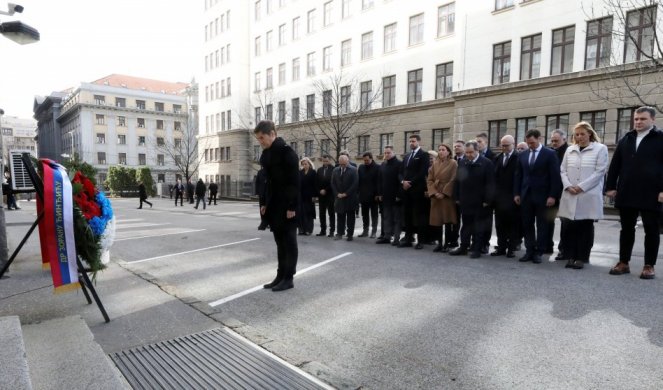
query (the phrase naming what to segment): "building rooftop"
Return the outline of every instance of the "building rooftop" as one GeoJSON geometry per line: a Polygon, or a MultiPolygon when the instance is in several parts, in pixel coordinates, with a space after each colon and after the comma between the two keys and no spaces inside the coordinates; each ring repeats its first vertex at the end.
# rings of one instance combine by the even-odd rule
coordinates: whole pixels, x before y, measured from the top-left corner
{"type": "Polygon", "coordinates": [[[188,85],[187,83],[177,82],[169,82],[130,76],[117,74],[112,74],[92,82],[90,84],[104,85],[151,92],[158,93],[162,93],[179,95],[183,95],[188,85]]]}

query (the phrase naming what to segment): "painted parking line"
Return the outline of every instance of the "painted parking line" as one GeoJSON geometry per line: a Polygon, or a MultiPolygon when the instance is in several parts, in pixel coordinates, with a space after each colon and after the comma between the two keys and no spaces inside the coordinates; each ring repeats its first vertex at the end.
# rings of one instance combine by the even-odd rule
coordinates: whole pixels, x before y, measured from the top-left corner
{"type": "Polygon", "coordinates": [[[117,235],[126,235],[126,237],[121,237],[114,240],[115,242],[122,241],[138,239],[146,238],[159,237],[171,235],[191,233],[196,232],[204,231],[207,229],[187,229],[173,228],[171,229],[152,230],[149,234],[139,235],[135,235],[143,232],[147,232],[146,230],[140,231],[132,231],[118,232],[117,235]]]}
{"type": "MultiPolygon", "coordinates": [[[[225,298],[220,299],[216,301],[209,303],[210,306],[215,307],[234,300],[244,296],[263,289],[263,285],[261,285],[243,291],[225,298]]],[[[305,273],[312,270],[320,267],[337,260],[352,254],[352,252],[347,252],[331,258],[321,262],[313,265],[303,270],[297,272],[297,276],[300,276],[305,273]]]]}
{"type": "Polygon", "coordinates": [[[150,258],[133,261],[127,261],[127,263],[133,264],[156,260],[164,258],[193,253],[209,250],[217,248],[249,242],[258,240],[261,238],[254,238],[230,243],[229,243],[203,248],[187,251],[169,254],[150,258]]]}
{"type": "Polygon", "coordinates": [[[161,226],[170,224],[172,223],[166,222],[152,223],[144,222],[140,222],[138,223],[123,223],[117,224],[117,228],[120,229],[140,228],[141,227],[161,226]]]}

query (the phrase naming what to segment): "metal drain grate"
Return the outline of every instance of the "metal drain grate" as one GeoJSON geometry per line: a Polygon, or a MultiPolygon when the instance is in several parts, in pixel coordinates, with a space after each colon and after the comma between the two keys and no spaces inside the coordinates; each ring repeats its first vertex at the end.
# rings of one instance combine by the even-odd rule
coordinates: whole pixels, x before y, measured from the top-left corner
{"type": "Polygon", "coordinates": [[[135,389],[285,389],[289,390],[300,389],[326,389],[297,371],[265,353],[260,352],[253,346],[222,329],[218,328],[203,332],[111,354],[111,358],[129,383],[135,389]]]}

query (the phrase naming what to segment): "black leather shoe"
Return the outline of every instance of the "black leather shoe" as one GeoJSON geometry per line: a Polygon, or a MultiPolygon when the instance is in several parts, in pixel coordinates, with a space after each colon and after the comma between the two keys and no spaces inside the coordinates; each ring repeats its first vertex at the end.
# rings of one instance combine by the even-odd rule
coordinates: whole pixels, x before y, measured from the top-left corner
{"type": "Polygon", "coordinates": [[[277,285],[283,280],[283,276],[279,274],[277,274],[276,278],[271,282],[262,286],[265,289],[271,289],[277,285]]]}
{"type": "Polygon", "coordinates": [[[283,279],[275,286],[271,290],[275,292],[282,291],[293,288],[294,286],[293,279],[283,279]]]}
{"type": "Polygon", "coordinates": [[[580,260],[575,260],[572,265],[571,268],[576,270],[583,269],[584,267],[584,262],[580,260]]]}
{"type": "Polygon", "coordinates": [[[566,264],[565,263],[565,268],[573,268],[573,260],[569,259],[568,260],[566,264]]]}
{"type": "Polygon", "coordinates": [[[535,254],[537,255],[532,256],[532,261],[534,264],[538,264],[542,263],[542,259],[540,254],[535,254]]]}
{"type": "Polygon", "coordinates": [[[320,231],[322,232],[320,232],[317,234],[315,235],[318,236],[326,236],[326,232],[320,231]]]}
{"type": "Polygon", "coordinates": [[[396,245],[400,248],[411,247],[413,246],[411,242],[403,241],[404,242],[400,242],[396,245]]]}
{"type": "Polygon", "coordinates": [[[395,240],[392,242],[391,241],[391,245],[397,247],[399,246],[399,242],[395,240]]]}
{"type": "Polygon", "coordinates": [[[564,256],[562,252],[560,252],[555,258],[556,261],[565,260],[570,260],[564,256]]]}
{"type": "Polygon", "coordinates": [[[506,252],[502,250],[496,250],[491,253],[490,252],[490,256],[494,257],[498,256],[502,256],[506,255],[506,252]]]}
{"type": "Polygon", "coordinates": [[[353,241],[353,236],[348,236],[346,240],[349,241],[353,241]]]}
{"type": "Polygon", "coordinates": [[[530,255],[530,254],[526,254],[520,258],[519,261],[520,262],[526,262],[531,261],[533,256],[530,255]]]}
{"type": "Polygon", "coordinates": [[[413,247],[417,250],[423,249],[424,247],[422,243],[418,243],[413,247]]]}
{"type": "Polygon", "coordinates": [[[446,245],[442,247],[441,250],[442,253],[446,253],[449,252],[449,246],[446,245]]]}
{"type": "Polygon", "coordinates": [[[513,251],[507,251],[506,257],[509,258],[515,258],[516,255],[515,254],[513,251]]]}
{"type": "Polygon", "coordinates": [[[467,249],[460,247],[457,248],[449,252],[449,255],[454,256],[466,255],[467,253],[467,249]]]}
{"type": "Polygon", "coordinates": [[[376,244],[389,244],[390,242],[391,241],[387,238],[381,238],[376,241],[376,244]]]}
{"type": "Polygon", "coordinates": [[[363,231],[362,233],[358,235],[358,237],[363,238],[363,237],[367,237],[368,236],[368,232],[367,231],[363,231]]]}
{"type": "Polygon", "coordinates": [[[482,248],[481,249],[480,253],[483,254],[488,254],[489,252],[489,246],[485,246],[482,248]]]}
{"type": "Polygon", "coordinates": [[[481,257],[481,253],[477,251],[472,251],[474,252],[470,252],[469,257],[473,259],[476,259],[481,257]]]}
{"type": "Polygon", "coordinates": [[[442,252],[442,248],[443,248],[441,244],[438,244],[433,250],[433,252],[442,252]]]}
{"type": "Polygon", "coordinates": [[[330,233],[326,236],[330,238],[334,237],[334,232],[330,232],[330,233]]]}

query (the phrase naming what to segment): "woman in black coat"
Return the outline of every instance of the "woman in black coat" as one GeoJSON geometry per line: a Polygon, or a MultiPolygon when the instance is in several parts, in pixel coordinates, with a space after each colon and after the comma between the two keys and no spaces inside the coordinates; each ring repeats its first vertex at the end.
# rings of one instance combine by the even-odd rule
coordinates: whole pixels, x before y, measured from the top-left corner
{"type": "Polygon", "coordinates": [[[310,235],[313,231],[316,214],[315,207],[313,199],[316,195],[316,173],[314,165],[310,159],[305,157],[300,161],[301,167],[299,176],[300,178],[300,198],[301,202],[300,207],[299,230],[299,235],[310,235]]]}

